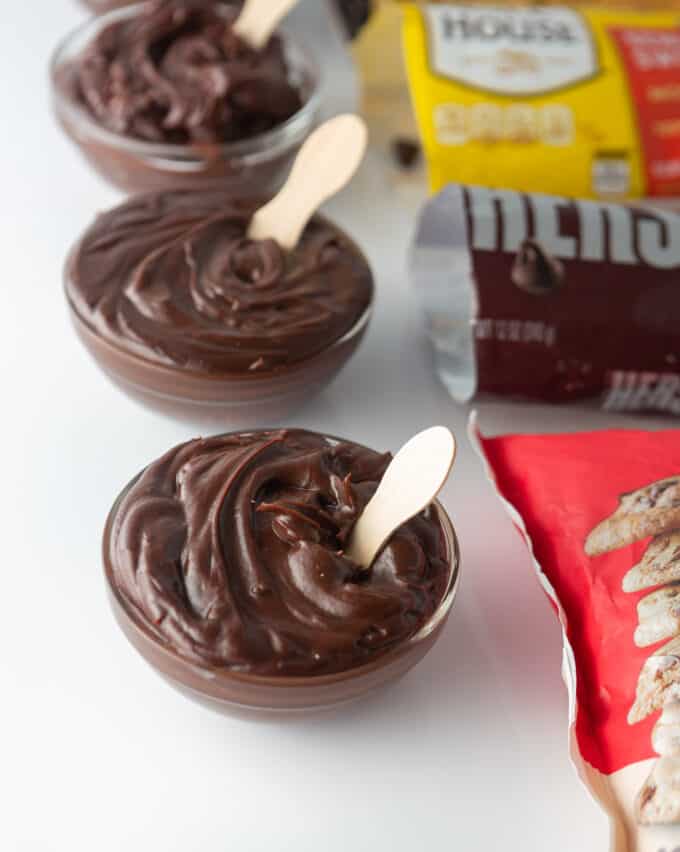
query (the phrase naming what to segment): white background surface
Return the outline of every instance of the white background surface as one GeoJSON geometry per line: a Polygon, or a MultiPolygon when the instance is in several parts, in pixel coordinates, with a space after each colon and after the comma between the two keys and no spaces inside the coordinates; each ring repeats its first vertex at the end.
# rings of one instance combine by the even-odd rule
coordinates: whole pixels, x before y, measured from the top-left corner
{"type": "MultiPolygon", "coordinates": [[[[463,443],[455,474],[443,496],[462,538],[464,575],[460,596],[444,637],[422,664],[394,688],[335,715],[313,720],[253,723],[224,718],[189,702],[159,679],[127,644],[108,611],[99,559],[100,531],[113,498],[134,473],[173,444],[194,436],[191,430],[139,408],[108,384],[78,344],[69,326],[61,288],[61,267],[67,248],[95,213],[118,198],[92,174],[54,125],[49,111],[46,64],[51,47],[83,15],[69,0],[8,0],[0,68],[2,284],[0,354],[3,399],[1,483],[0,718],[0,849],[7,852],[185,852],[189,850],[266,850],[406,852],[423,849],[605,852],[607,841],[606,821],[578,784],[567,758],[566,695],[560,679],[561,650],[557,622],[535,583],[525,548],[493,496],[463,436],[467,412],[452,404],[431,374],[417,309],[405,275],[405,254],[420,190],[394,187],[394,175],[373,151],[352,189],[329,208],[366,248],[377,271],[379,299],[375,320],[363,349],[334,385],[290,423],[346,436],[381,449],[396,449],[417,430],[438,422],[451,425],[463,443]]],[[[488,432],[641,425],[636,421],[564,410],[498,405],[481,406],[481,423],[488,432]]]]}

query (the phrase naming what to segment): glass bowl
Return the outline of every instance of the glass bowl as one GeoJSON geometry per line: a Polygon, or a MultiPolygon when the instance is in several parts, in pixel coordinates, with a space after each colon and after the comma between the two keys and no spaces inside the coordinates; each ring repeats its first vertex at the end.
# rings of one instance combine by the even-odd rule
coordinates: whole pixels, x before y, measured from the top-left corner
{"type": "MultiPolygon", "coordinates": [[[[101,336],[80,315],[66,292],[70,317],[80,340],[102,370],[124,393],[149,408],[176,419],[210,428],[260,426],[284,421],[293,412],[326,388],[358,349],[370,324],[375,296],[351,328],[345,334],[311,357],[268,372],[220,374],[202,373],[158,363],[131,352],[101,336]]],[[[72,259],[79,249],[76,244],[65,265],[65,286],[69,284],[72,259]]],[[[359,255],[363,254],[353,241],[343,235],[359,255]]]]}
{"type": "Polygon", "coordinates": [[[137,15],[144,4],[136,3],[92,19],[68,35],[55,50],[50,67],[53,109],[63,129],[98,173],[125,193],[200,185],[222,186],[232,195],[244,197],[271,197],[282,185],[301,146],[316,124],[320,106],[320,76],[313,58],[287,33],[280,30],[292,80],[301,88],[304,106],[288,120],[270,131],[242,141],[225,144],[184,145],[151,143],[112,132],[100,125],[74,97],[71,88],[73,64],[85,48],[101,30],[113,22],[137,15]]]}
{"type": "Polygon", "coordinates": [[[125,636],[151,667],[176,689],[196,701],[224,714],[260,718],[297,715],[333,709],[362,697],[402,677],[426,655],[439,638],[448,618],[459,586],[460,570],[460,552],[455,530],[445,510],[438,501],[433,504],[444,532],[450,572],[446,591],[437,609],[426,623],[413,636],[366,664],[328,675],[292,676],[270,676],[254,675],[198,664],[184,658],[153,635],[120,595],[112,578],[112,567],[108,556],[112,526],[120,504],[136,481],[137,476],[117,498],[107,519],[103,540],[103,560],[109,601],[114,615],[125,636]]]}

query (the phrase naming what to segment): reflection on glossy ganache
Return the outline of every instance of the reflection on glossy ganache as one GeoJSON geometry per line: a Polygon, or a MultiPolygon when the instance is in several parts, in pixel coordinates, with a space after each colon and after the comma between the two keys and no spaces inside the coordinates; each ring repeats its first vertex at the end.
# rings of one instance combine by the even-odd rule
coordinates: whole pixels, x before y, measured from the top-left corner
{"type": "Polygon", "coordinates": [[[102,338],[148,361],[195,372],[219,375],[239,373],[254,375],[275,372],[316,355],[352,329],[371,303],[373,291],[372,274],[362,254],[341,231],[320,216],[312,219],[295,250],[285,254],[274,241],[249,241],[245,235],[255,206],[230,202],[220,190],[178,190],[140,196],[99,217],[86,233],[70,259],[66,294],[78,316],[102,338]]]}
{"type": "Polygon", "coordinates": [[[231,434],[182,444],[148,467],[123,497],[110,521],[106,558],[110,579],[120,599],[139,624],[165,646],[191,661],[232,670],[265,675],[318,675],[353,668],[371,660],[412,636],[430,619],[444,597],[450,575],[444,534],[434,509],[427,510],[397,530],[368,573],[342,554],[356,520],[375,490],[391,458],[358,445],[299,430],[231,434]]]}

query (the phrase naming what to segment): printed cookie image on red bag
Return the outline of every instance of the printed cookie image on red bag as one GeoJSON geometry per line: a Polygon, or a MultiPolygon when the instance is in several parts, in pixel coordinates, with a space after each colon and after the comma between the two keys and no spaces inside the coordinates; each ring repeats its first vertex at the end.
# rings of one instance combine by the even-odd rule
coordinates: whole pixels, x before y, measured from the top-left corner
{"type": "Polygon", "coordinates": [[[556,609],[563,629],[565,656],[564,676],[570,695],[571,755],[581,778],[612,819],[612,852],[672,852],[680,847],[680,431],[607,430],[577,434],[483,436],[472,419],[470,436],[503,503],[528,545],[539,580],[556,609]]]}

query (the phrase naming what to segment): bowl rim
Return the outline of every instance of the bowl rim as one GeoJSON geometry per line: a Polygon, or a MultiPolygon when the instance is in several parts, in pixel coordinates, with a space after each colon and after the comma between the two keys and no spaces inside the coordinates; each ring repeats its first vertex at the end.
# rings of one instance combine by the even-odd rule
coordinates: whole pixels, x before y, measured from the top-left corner
{"type": "MultiPolygon", "coordinates": [[[[370,273],[371,296],[368,303],[351,327],[340,336],[306,358],[272,369],[255,373],[237,372],[204,373],[174,365],[161,363],[129,349],[99,333],[86,318],[81,315],[72,300],[68,289],[73,264],[85,237],[89,231],[89,227],[68,252],[62,274],[64,294],[72,316],[87,332],[95,337],[99,343],[109,348],[118,355],[170,376],[193,377],[209,384],[246,384],[292,376],[299,372],[304,371],[309,364],[320,356],[339,348],[365,330],[371,321],[376,301],[376,291],[375,276],[370,262],[362,248],[345,230],[323,214],[317,213],[315,218],[333,226],[364,261],[370,273]]],[[[137,195],[130,198],[141,198],[151,192],[137,195]]],[[[121,203],[126,205],[132,199],[128,198],[121,203]]]]}
{"type": "MultiPolygon", "coordinates": [[[[459,589],[461,573],[461,558],[459,542],[455,528],[446,510],[437,498],[430,505],[435,509],[442,528],[448,553],[449,575],[446,589],[436,609],[415,634],[361,665],[328,674],[314,675],[263,675],[237,671],[188,658],[157,638],[147,626],[136,614],[128,602],[120,593],[112,578],[112,568],[109,557],[109,548],[112,530],[121,504],[131,489],[147,468],[145,467],[129,481],[116,498],[107,517],[102,538],[101,552],[107,589],[115,604],[128,623],[141,638],[152,645],[155,649],[182,669],[200,673],[209,682],[221,681],[225,682],[232,681],[256,687],[288,689],[308,688],[341,683],[345,681],[358,679],[378,669],[382,669],[425,641],[444,624],[451,610],[459,589]]],[[[275,430],[236,430],[213,437],[219,437],[256,431],[276,431],[275,430]]],[[[323,436],[336,442],[345,440],[332,435],[323,436]]],[[[140,654],[146,659],[146,655],[137,649],[140,654]]]]}
{"type": "Polygon", "coordinates": [[[59,81],[59,74],[73,59],[65,55],[74,42],[84,36],[86,45],[107,25],[126,18],[132,18],[146,6],[149,0],[143,0],[100,15],[95,15],[71,30],[61,38],[51,55],[49,67],[52,95],[57,111],[86,129],[98,141],[122,151],[150,159],[196,160],[225,159],[244,159],[253,165],[271,160],[289,148],[296,141],[305,136],[314,123],[321,105],[322,76],[319,64],[313,55],[284,25],[275,30],[283,39],[287,50],[291,50],[312,83],[311,91],[300,109],[284,122],[266,132],[241,140],[225,143],[183,144],[150,142],[114,132],[103,126],[81,105],[77,103],[59,81]]]}

